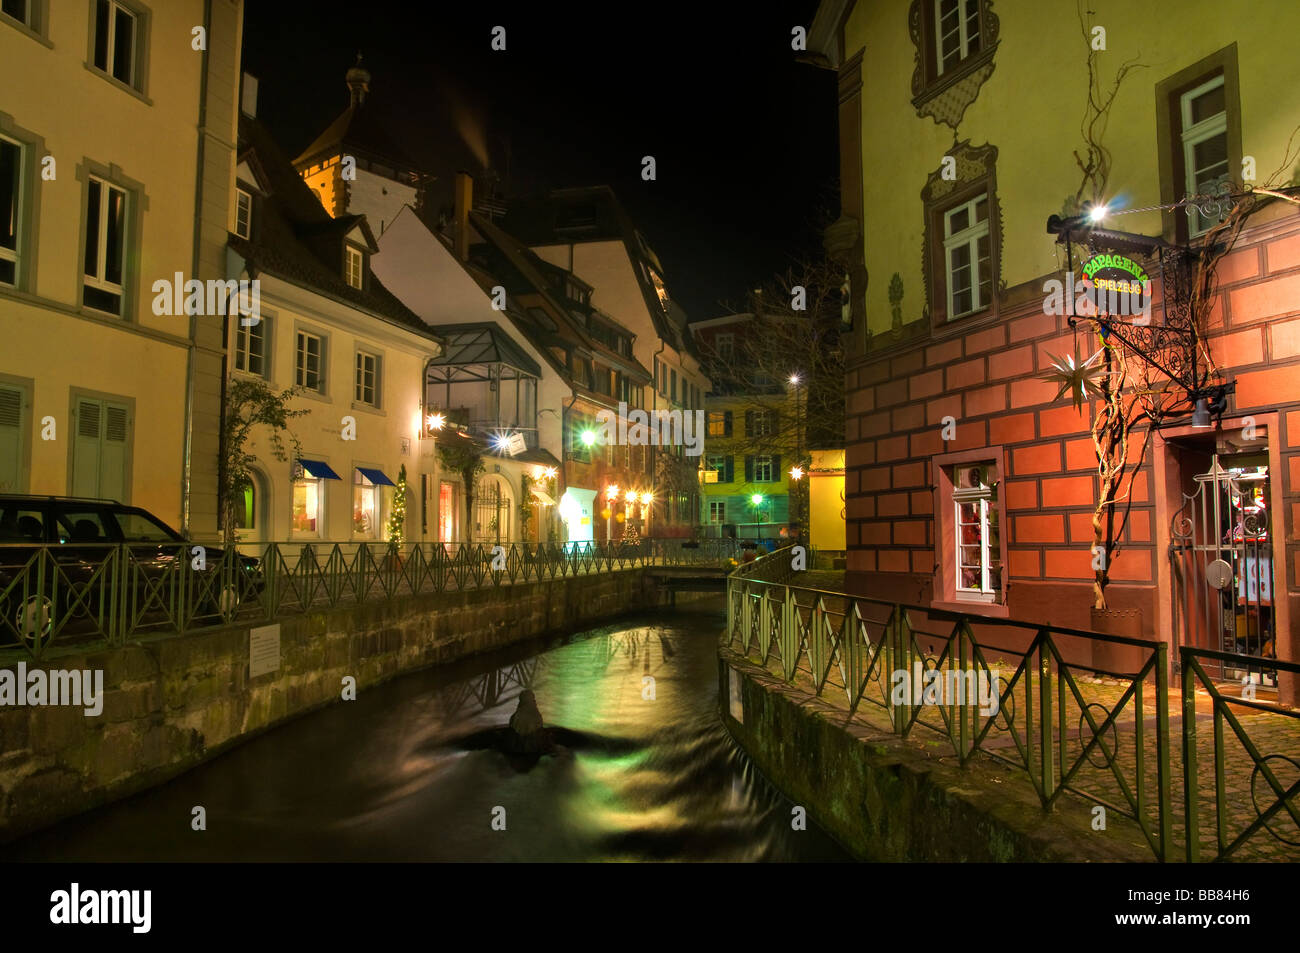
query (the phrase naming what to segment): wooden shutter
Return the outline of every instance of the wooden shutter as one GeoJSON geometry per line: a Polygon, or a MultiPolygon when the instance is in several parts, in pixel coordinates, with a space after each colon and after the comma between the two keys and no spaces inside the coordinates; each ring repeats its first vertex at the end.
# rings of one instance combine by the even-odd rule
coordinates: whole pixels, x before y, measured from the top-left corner
{"type": "Polygon", "coordinates": [[[128,412],[125,406],[106,403],[104,407],[105,413],[105,424],[101,452],[99,496],[121,501],[127,500],[126,473],[128,441],[128,412]]]}
{"type": "Polygon", "coordinates": [[[73,496],[95,497],[99,495],[100,448],[102,424],[100,402],[81,398],[77,403],[72,474],[70,491],[73,496]]]}
{"type": "Polygon", "coordinates": [[[722,475],[722,482],[726,483],[730,483],[734,482],[734,457],[728,454],[725,458],[724,472],[722,475]]]}
{"type": "Polygon", "coordinates": [[[745,482],[748,483],[753,482],[754,476],[754,455],[745,455],[745,482]]]}
{"type": "Polygon", "coordinates": [[[22,429],[23,415],[22,410],[24,391],[8,386],[0,386],[0,491],[13,492],[21,490],[23,437],[22,429]]]}
{"type": "Polygon", "coordinates": [[[731,437],[733,434],[733,411],[724,411],[724,437],[731,437]]]}
{"type": "Polygon", "coordinates": [[[745,436],[754,436],[754,411],[750,410],[745,411],[744,419],[745,436]]]}
{"type": "Polygon", "coordinates": [[[772,463],[772,482],[782,482],[781,460],[781,456],[778,454],[771,457],[772,463]]]}

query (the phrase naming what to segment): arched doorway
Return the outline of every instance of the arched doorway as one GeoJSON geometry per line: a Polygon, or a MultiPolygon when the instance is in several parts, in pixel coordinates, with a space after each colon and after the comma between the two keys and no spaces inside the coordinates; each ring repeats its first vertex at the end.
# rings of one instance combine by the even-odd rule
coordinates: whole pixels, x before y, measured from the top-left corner
{"type": "Polygon", "coordinates": [[[511,541],[513,534],[513,515],[514,497],[508,482],[500,474],[484,474],[479,480],[476,488],[474,504],[474,533],[473,538],[475,542],[497,544],[511,541]]]}
{"type": "Polygon", "coordinates": [[[268,477],[258,469],[249,469],[249,480],[244,486],[238,502],[234,504],[234,523],[240,542],[264,542],[272,538],[270,503],[272,496],[268,477]]]}

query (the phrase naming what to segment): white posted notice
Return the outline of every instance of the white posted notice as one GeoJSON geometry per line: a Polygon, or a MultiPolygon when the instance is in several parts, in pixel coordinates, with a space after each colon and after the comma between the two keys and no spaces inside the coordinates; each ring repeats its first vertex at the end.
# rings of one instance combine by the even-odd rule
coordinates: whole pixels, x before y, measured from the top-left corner
{"type": "Polygon", "coordinates": [[[253,679],[265,674],[276,672],[280,666],[280,624],[275,624],[250,630],[250,661],[249,678],[253,679]]]}

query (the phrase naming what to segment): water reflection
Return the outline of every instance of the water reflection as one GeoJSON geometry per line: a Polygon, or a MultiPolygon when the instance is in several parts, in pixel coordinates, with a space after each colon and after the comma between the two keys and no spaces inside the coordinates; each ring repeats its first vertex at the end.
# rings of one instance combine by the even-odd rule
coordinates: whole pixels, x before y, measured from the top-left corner
{"type": "Polygon", "coordinates": [[[14,859],[339,860],[842,860],[841,851],[818,830],[791,831],[791,806],[758,777],[718,722],[716,648],[719,619],[708,613],[665,613],[582,634],[534,654],[407,676],[265,734],[160,788],[61,825],[0,852],[14,859]],[[521,761],[495,744],[525,688],[534,692],[544,723],[554,731],[554,752],[521,761]],[[190,831],[190,807],[200,804],[207,809],[208,831],[190,831]],[[504,809],[505,830],[492,829],[496,809],[504,809]]]}

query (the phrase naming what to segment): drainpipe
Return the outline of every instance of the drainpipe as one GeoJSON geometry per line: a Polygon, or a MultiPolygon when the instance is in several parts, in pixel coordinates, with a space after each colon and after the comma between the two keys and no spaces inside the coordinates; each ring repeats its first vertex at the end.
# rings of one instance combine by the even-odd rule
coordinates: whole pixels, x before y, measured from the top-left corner
{"type": "MultiPolygon", "coordinates": [[[[190,532],[190,484],[194,413],[194,370],[196,343],[197,315],[190,314],[189,319],[183,432],[184,436],[181,494],[181,533],[188,537],[190,532]]],[[[201,56],[200,94],[198,115],[193,237],[191,275],[197,279],[200,265],[200,253],[206,125],[206,99],[208,80],[209,50],[205,48],[201,56]]],[[[204,36],[212,37],[212,0],[204,0],[204,36]]]]}
{"type": "MultiPolygon", "coordinates": [[[[658,393],[657,388],[660,381],[656,373],[652,385],[652,400],[655,406],[651,409],[658,409],[657,406],[658,393]]],[[[655,353],[654,357],[657,358],[662,354],[666,347],[666,341],[661,336],[659,349],[655,353]]],[[[652,490],[654,487],[654,483],[657,470],[657,465],[652,467],[650,476],[652,490]]],[[[652,361],[652,374],[655,370],[655,365],[657,362],[652,361]]],[[[671,508],[667,508],[665,514],[671,514],[671,508]]],[[[667,408],[671,411],[671,406],[667,408]]]]}

